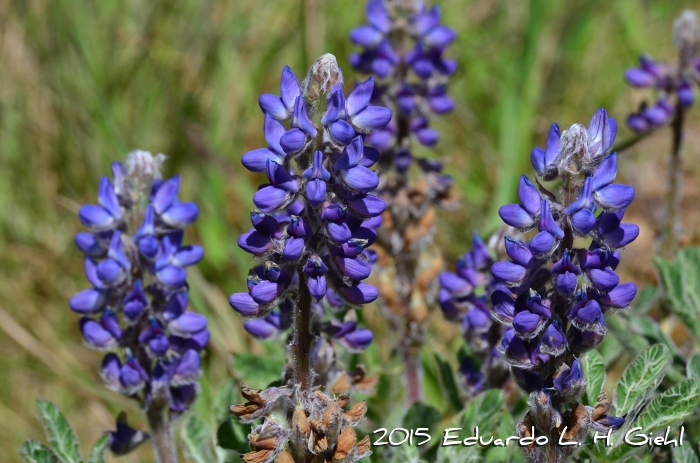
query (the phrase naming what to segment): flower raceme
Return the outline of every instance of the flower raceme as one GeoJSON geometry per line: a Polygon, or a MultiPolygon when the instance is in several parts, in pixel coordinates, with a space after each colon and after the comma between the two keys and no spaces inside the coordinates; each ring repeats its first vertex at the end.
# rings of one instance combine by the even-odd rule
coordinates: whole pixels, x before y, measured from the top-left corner
{"type": "MultiPolygon", "coordinates": [[[[163,155],[153,156],[145,151],[133,151],[127,157],[126,166],[119,162],[112,163],[113,180],[102,177],[98,191],[98,204],[82,206],[79,212],[80,221],[89,231],[77,233],[75,242],[85,255],[84,265],[86,276],[92,287],[79,292],[69,300],[70,309],[82,315],[80,328],[86,344],[93,349],[108,351],[101,366],[101,375],[108,387],[138,400],[143,409],[155,413],[168,412],[173,418],[187,410],[196,397],[197,379],[200,373],[200,353],[210,340],[206,317],[188,310],[188,292],[186,267],[197,263],[204,256],[201,246],[183,244],[183,229],[197,218],[199,208],[193,203],[181,202],[178,198],[180,176],[162,180],[160,171],[163,155]]],[[[119,455],[138,445],[131,437],[144,435],[130,430],[123,419],[109,446],[119,455]],[[130,436],[128,443],[119,436],[130,436]]]]}
{"type": "Polygon", "coordinates": [[[259,339],[271,339],[291,330],[289,346],[290,358],[283,374],[283,385],[256,391],[243,384],[241,390],[248,403],[230,406],[231,411],[245,423],[262,417],[263,424],[254,426],[249,437],[252,451],[241,456],[245,462],[268,463],[274,461],[355,461],[369,455],[369,436],[357,441],[354,427],[363,419],[367,407],[361,402],[344,412],[349,400],[346,391],[371,389],[377,380],[365,376],[362,366],[349,374],[335,366],[335,344],[341,345],[350,351],[361,351],[371,343],[374,334],[358,325],[355,309],[378,298],[378,289],[362,281],[369,277],[375,256],[368,248],[376,239],[386,201],[372,194],[379,184],[378,174],[372,168],[379,159],[379,152],[364,143],[371,130],[384,128],[392,118],[391,110],[370,104],[375,84],[371,77],[345,96],[342,87],[342,75],[333,55],[323,55],[312,67],[302,84],[287,66],[281,74],[280,96],[266,94],[260,97],[260,106],[265,114],[264,131],[268,146],[243,154],[242,164],[251,171],[264,173],[268,179],[253,196],[254,210],[250,213],[253,228],[239,237],[238,245],[261,262],[249,273],[246,292],[232,294],[229,301],[232,307],[246,318],[245,329],[259,339]],[[282,422],[276,417],[279,412],[291,419],[282,422]],[[341,394],[333,400],[327,393],[341,394]],[[342,321],[335,318],[344,310],[342,321]]]}
{"type": "Polygon", "coordinates": [[[442,162],[416,156],[416,145],[432,148],[439,142],[439,133],[429,125],[431,118],[451,111],[455,105],[447,95],[448,80],[456,69],[456,62],[444,56],[446,50],[456,37],[455,31],[441,24],[439,7],[427,8],[423,1],[369,0],[366,9],[366,23],[352,30],[350,40],[362,49],[351,56],[350,63],[358,72],[372,75],[377,79],[371,102],[391,109],[395,117],[384,127],[376,129],[365,139],[380,151],[378,194],[387,201],[383,227],[379,230],[377,246],[378,260],[383,269],[377,280],[383,303],[379,307],[396,332],[407,373],[407,397],[409,401],[419,400],[421,392],[421,367],[417,357],[425,338],[426,322],[436,289],[436,283],[442,261],[433,239],[436,228],[434,206],[449,207],[455,203],[451,177],[442,173],[442,162]]]}
{"type": "Polygon", "coordinates": [[[490,296],[495,290],[508,290],[505,286],[498,282],[489,272],[494,262],[489,249],[477,234],[474,234],[471,251],[466,252],[457,262],[455,272],[442,272],[439,278],[440,284],[439,303],[445,317],[450,321],[461,323],[463,336],[472,354],[461,359],[459,372],[462,385],[468,396],[473,396],[487,388],[500,388],[508,381],[509,368],[497,346],[505,329],[493,320],[490,296]]]}
{"type": "Polygon", "coordinates": [[[675,44],[679,51],[679,61],[677,66],[655,60],[651,57],[644,55],[639,58],[639,66],[625,70],[625,79],[630,85],[636,88],[650,88],[656,91],[656,102],[650,106],[646,101],[642,102],[637,112],[630,115],[627,120],[629,127],[636,132],[645,132],[664,125],[672,119],[676,113],[676,106],[686,109],[693,105],[696,91],[694,87],[700,83],[700,57],[698,53],[698,44],[699,34],[696,14],[692,11],[687,10],[678,17],[674,23],[675,44]]]}
{"type": "MultiPolygon", "coordinates": [[[[281,80],[281,97],[262,95],[259,106],[266,112],[264,130],[269,147],[252,151],[243,155],[242,161],[245,167],[254,172],[264,172],[269,183],[260,187],[252,199],[257,209],[251,213],[252,229],[240,237],[238,243],[241,248],[259,258],[264,264],[256,268],[248,278],[248,292],[233,294],[230,299],[232,307],[248,319],[262,319],[282,303],[293,299],[300,284],[304,284],[317,303],[328,293],[351,305],[367,304],[377,298],[377,289],[361,281],[369,277],[371,254],[365,249],[374,242],[386,202],[370,193],[378,186],[378,175],[371,168],[379,158],[378,150],[365,145],[364,134],[374,128],[384,127],[392,117],[388,109],[369,104],[375,82],[371,77],[345,97],[342,88],[342,76],[336,75],[335,80],[325,81],[320,77],[307,78],[302,86],[288,67],[284,68],[281,80]],[[319,100],[309,100],[309,93],[319,94],[319,100]],[[292,119],[288,130],[281,124],[292,119]],[[292,167],[293,160],[300,167],[297,172],[292,167]],[[309,117],[309,113],[315,115],[314,122],[309,117]]],[[[335,59],[326,55],[317,62],[318,67],[335,66],[335,59]]]]}
{"type": "MultiPolygon", "coordinates": [[[[562,179],[563,191],[558,195],[523,176],[518,189],[519,202],[501,207],[499,213],[504,222],[532,238],[527,242],[505,237],[505,251],[510,259],[494,263],[491,269],[494,279],[504,286],[491,294],[493,318],[507,327],[498,349],[510,365],[514,379],[530,396],[530,411],[517,428],[521,434],[528,435],[533,425],[538,435],[548,435],[568,425],[565,440],[580,440],[590,426],[598,430],[619,429],[625,418],[592,413],[596,404],[586,406],[576,403],[585,389],[586,382],[578,359],[585,352],[599,345],[606,334],[605,314],[627,308],[637,292],[634,283],[622,283],[615,271],[621,259],[620,250],[637,238],[640,229],[634,224],[622,223],[625,209],[635,197],[632,187],[615,183],[618,164],[616,153],[608,154],[616,134],[616,122],[601,108],[596,113],[587,129],[577,124],[559,134],[559,127],[553,123],[545,149],[535,148],[532,153],[532,163],[541,181],[562,179]],[[585,248],[574,247],[574,238],[591,240],[585,248]]],[[[548,452],[555,452],[559,462],[571,451],[569,447],[535,448],[524,449],[529,461],[541,461],[548,452]]]]}

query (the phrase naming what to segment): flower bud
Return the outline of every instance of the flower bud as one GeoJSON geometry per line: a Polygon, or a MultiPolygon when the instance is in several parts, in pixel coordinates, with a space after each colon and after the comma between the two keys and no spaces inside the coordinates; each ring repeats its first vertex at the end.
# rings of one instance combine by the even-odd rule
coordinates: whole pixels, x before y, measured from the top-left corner
{"type": "Polygon", "coordinates": [[[320,100],[322,96],[330,95],[332,90],[337,86],[342,86],[343,80],[342,72],[338,66],[335,56],[331,54],[324,54],[314,63],[306,77],[302,83],[303,94],[304,98],[312,101],[316,101],[320,100]]]}

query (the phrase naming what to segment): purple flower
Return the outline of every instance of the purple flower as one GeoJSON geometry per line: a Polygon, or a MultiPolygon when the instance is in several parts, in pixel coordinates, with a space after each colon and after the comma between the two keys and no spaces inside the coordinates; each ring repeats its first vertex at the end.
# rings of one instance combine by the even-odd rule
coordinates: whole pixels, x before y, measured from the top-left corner
{"type": "Polygon", "coordinates": [[[279,121],[284,121],[290,118],[294,109],[295,101],[301,94],[301,87],[298,80],[289,67],[285,66],[282,72],[280,83],[280,97],[269,94],[262,94],[259,100],[260,106],[264,113],[273,117],[279,121]]]}
{"type": "Polygon", "coordinates": [[[515,228],[526,230],[531,229],[538,222],[541,209],[542,200],[537,190],[527,177],[523,175],[520,179],[518,190],[519,204],[511,204],[503,206],[499,209],[499,214],[502,220],[507,224],[515,228]]]}
{"type": "Polygon", "coordinates": [[[284,126],[269,114],[265,114],[264,130],[265,138],[269,146],[265,148],[261,148],[250,151],[243,155],[241,161],[244,166],[249,170],[253,172],[264,172],[267,168],[267,162],[271,161],[281,165],[286,158],[286,154],[282,148],[280,141],[285,132],[284,126]]]}
{"type": "Polygon", "coordinates": [[[553,123],[550,129],[545,150],[538,147],[534,148],[531,153],[531,162],[537,173],[543,180],[553,180],[558,174],[556,162],[559,155],[560,130],[558,124],[553,123]]]}
{"type": "Polygon", "coordinates": [[[109,448],[111,452],[118,456],[127,454],[134,450],[148,439],[148,435],[142,431],[131,428],[128,424],[126,415],[123,411],[117,418],[116,427],[116,431],[108,431],[109,437],[109,448]]]}
{"type": "Polygon", "coordinates": [[[101,177],[98,193],[98,205],[86,205],[82,206],[79,212],[79,216],[81,223],[93,231],[114,230],[117,226],[122,217],[120,205],[112,184],[107,177],[101,177]]]}
{"type": "Polygon", "coordinates": [[[170,227],[174,229],[182,229],[191,223],[195,221],[198,215],[198,207],[193,203],[183,203],[178,200],[177,196],[179,191],[180,181],[180,176],[178,175],[162,183],[157,189],[152,200],[152,204],[157,217],[166,227],[170,227]]]}

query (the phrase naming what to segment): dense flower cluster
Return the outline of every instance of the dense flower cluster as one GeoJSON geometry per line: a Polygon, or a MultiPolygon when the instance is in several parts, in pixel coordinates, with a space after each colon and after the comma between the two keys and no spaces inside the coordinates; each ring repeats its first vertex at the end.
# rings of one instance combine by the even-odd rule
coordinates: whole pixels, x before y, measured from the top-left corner
{"type": "Polygon", "coordinates": [[[489,249],[479,236],[475,234],[472,241],[472,250],[467,252],[457,262],[455,272],[442,272],[439,278],[440,284],[439,303],[445,317],[450,321],[461,323],[463,336],[471,354],[461,360],[459,373],[462,385],[467,395],[472,396],[487,388],[501,388],[509,378],[508,365],[497,348],[505,329],[499,324],[493,321],[490,294],[497,290],[507,291],[506,287],[497,281],[489,272],[494,261],[489,249]]]}
{"type": "MultiPolygon", "coordinates": [[[[448,79],[456,70],[456,62],[445,57],[445,50],[456,37],[456,32],[440,23],[440,10],[436,7],[428,9],[422,1],[384,0],[370,0],[366,6],[367,24],[355,28],[350,35],[351,40],[364,49],[350,57],[351,65],[358,71],[376,76],[378,80],[371,101],[393,109],[394,118],[383,128],[376,130],[366,139],[381,152],[379,191],[387,202],[383,225],[378,236],[378,261],[383,270],[378,276],[383,312],[399,335],[401,349],[409,370],[420,370],[420,363],[414,361],[424,341],[426,320],[437,289],[435,283],[442,266],[442,256],[432,243],[435,230],[435,204],[446,207],[455,204],[451,177],[442,173],[442,163],[415,155],[415,143],[432,149],[438,141],[440,134],[429,125],[430,117],[450,112],[455,104],[446,94],[448,79]]],[[[417,372],[416,381],[408,379],[409,397],[418,400],[420,376],[417,372]]]]}
{"type": "Polygon", "coordinates": [[[691,11],[686,11],[674,22],[675,41],[680,53],[679,66],[673,66],[664,62],[658,62],[648,56],[642,56],[638,67],[628,69],[625,74],[625,78],[630,85],[639,88],[654,88],[658,92],[656,102],[652,105],[643,102],[637,112],[629,116],[627,122],[631,129],[637,132],[643,132],[663,125],[673,118],[676,112],[676,107],[685,108],[691,107],[695,99],[695,92],[694,85],[700,84],[700,56],[697,55],[699,38],[697,20],[695,13],[691,11]]]}
{"type": "Polygon", "coordinates": [[[335,343],[342,345],[351,351],[363,350],[374,339],[371,331],[359,327],[354,308],[378,298],[377,288],[361,281],[369,277],[375,255],[366,248],[376,240],[385,201],[371,193],[379,184],[378,174],[370,169],[379,159],[379,151],[364,144],[365,136],[373,130],[385,127],[391,118],[391,110],[369,104],[375,87],[372,78],[357,86],[346,98],[342,89],[342,75],[333,55],[323,55],[313,66],[301,85],[288,66],[283,69],[279,96],[265,94],[258,100],[265,115],[265,135],[269,147],[245,153],[241,161],[251,172],[265,172],[269,183],[261,186],[252,198],[256,208],[251,214],[253,228],[238,239],[239,246],[263,262],[252,270],[248,279],[248,291],[231,295],[231,306],[246,318],[245,329],[258,338],[269,339],[292,329],[289,345],[291,357],[283,375],[284,387],[253,390],[244,385],[241,390],[248,403],[231,407],[231,411],[245,423],[263,417],[263,423],[254,427],[249,437],[252,451],[242,456],[245,462],[340,461],[351,463],[369,454],[369,437],[357,442],[354,427],[363,419],[366,407],[362,401],[345,413],[349,398],[343,394],[332,400],[323,389],[314,390],[317,384],[334,393],[373,387],[374,379],[364,377],[364,368],[348,373],[335,366],[335,343]],[[333,317],[349,307],[341,321],[333,317]],[[282,123],[291,120],[287,129],[282,123]]]}
{"type": "MultiPolygon", "coordinates": [[[[518,427],[520,434],[529,435],[533,426],[537,435],[559,435],[567,425],[563,438],[580,442],[589,428],[604,432],[621,427],[625,418],[593,413],[595,404],[584,406],[576,402],[585,390],[586,380],[583,376],[579,356],[600,344],[606,333],[604,314],[627,308],[637,292],[634,283],[621,283],[615,270],[620,261],[619,249],[633,241],[640,231],[637,225],[621,223],[626,208],[634,198],[633,187],[614,183],[617,172],[617,154],[609,152],[616,134],[616,122],[601,108],[595,114],[588,129],[577,123],[560,134],[558,124],[552,124],[546,149],[535,148],[532,152],[532,163],[540,180],[553,180],[558,177],[563,181],[562,193],[558,195],[523,176],[519,186],[519,203],[501,207],[499,213],[504,222],[524,233],[534,230],[535,234],[528,243],[505,237],[505,249],[511,260],[496,262],[492,267],[493,277],[509,290],[497,289],[492,293],[493,317],[508,328],[498,348],[509,363],[514,379],[530,396],[530,411],[518,427]],[[591,239],[588,248],[575,247],[574,238],[591,239]]],[[[530,461],[561,461],[573,449],[554,445],[546,447],[532,447],[524,449],[530,461]],[[550,452],[558,452],[558,459],[551,459],[550,452]]]]}
{"type": "MultiPolygon", "coordinates": [[[[92,287],[76,294],[69,301],[70,309],[82,315],[80,326],[86,344],[94,349],[108,351],[102,363],[101,374],[108,387],[140,401],[143,409],[153,413],[168,411],[173,418],[187,410],[196,397],[197,379],[200,373],[200,352],[210,340],[206,317],[187,310],[188,292],[186,267],[197,263],[203,256],[202,247],[195,245],[183,245],[183,229],[197,218],[198,210],[196,204],[180,202],[178,196],[180,176],[162,181],[160,172],[163,155],[154,156],[144,151],[132,151],[128,156],[125,167],[120,161],[112,164],[113,182],[106,177],[101,178],[98,193],[98,204],[81,206],[79,219],[90,231],[77,233],[76,245],[85,253],[85,274],[92,287]]],[[[113,433],[111,448],[117,453],[128,451],[132,447],[118,437],[133,436],[124,423],[119,424],[121,432],[113,433]]]]}
{"type": "MultiPolygon", "coordinates": [[[[369,105],[375,82],[370,78],[345,97],[342,90],[342,77],[332,55],[323,55],[302,86],[289,68],[285,67],[281,80],[281,97],[265,94],[259,100],[265,114],[265,137],[270,146],[243,154],[242,163],[252,172],[265,172],[269,183],[261,187],[252,198],[256,208],[251,214],[253,229],[241,236],[238,243],[241,248],[262,260],[264,264],[255,268],[248,279],[248,292],[232,294],[230,301],[235,310],[248,318],[262,318],[286,301],[292,306],[302,287],[318,303],[331,288],[333,296],[352,305],[366,304],[379,297],[375,287],[361,282],[371,274],[371,256],[365,249],[374,242],[385,204],[382,199],[369,193],[377,187],[379,180],[376,173],[369,169],[379,158],[378,150],[364,145],[363,134],[387,124],[391,117],[389,109],[369,105]],[[290,166],[293,159],[298,164],[300,175],[290,166]],[[287,131],[281,122],[291,118],[290,127],[287,131]]],[[[269,324],[282,326],[283,311],[265,321],[269,324]]],[[[262,328],[261,323],[247,328],[262,328]]]]}

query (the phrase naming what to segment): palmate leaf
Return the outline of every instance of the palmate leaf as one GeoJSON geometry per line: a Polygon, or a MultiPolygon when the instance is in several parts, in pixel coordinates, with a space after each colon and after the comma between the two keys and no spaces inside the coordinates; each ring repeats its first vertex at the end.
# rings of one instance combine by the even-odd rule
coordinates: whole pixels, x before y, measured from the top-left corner
{"type": "MultiPolygon", "coordinates": [[[[688,380],[676,385],[651,401],[639,416],[633,426],[642,428],[638,433],[648,435],[652,433],[659,435],[663,434],[669,426],[676,426],[683,422],[694,410],[700,399],[700,382],[696,380],[688,380]]],[[[614,446],[607,451],[607,461],[620,461],[630,458],[643,448],[639,446],[631,446],[625,443],[621,434],[616,441],[614,446]]]]}
{"type": "Polygon", "coordinates": [[[21,458],[27,463],[61,463],[57,456],[49,448],[39,441],[32,440],[28,440],[24,442],[19,451],[21,458]]]}
{"type": "Polygon", "coordinates": [[[618,382],[613,398],[611,411],[613,415],[618,416],[629,414],[628,422],[636,416],[663,378],[665,370],[671,361],[671,356],[667,346],[656,344],[647,349],[636,357],[634,361],[626,368],[618,382]]]}
{"type": "Polygon", "coordinates": [[[107,451],[109,447],[109,442],[110,438],[109,434],[104,434],[93,446],[90,452],[88,459],[88,463],[106,463],[107,461],[106,457],[107,451]]]}
{"type": "Polygon", "coordinates": [[[182,426],[181,437],[185,447],[185,451],[189,461],[196,463],[211,463],[217,461],[215,454],[211,432],[204,421],[197,414],[191,414],[182,426]]]}
{"type": "Polygon", "coordinates": [[[588,352],[581,360],[584,378],[587,379],[585,398],[587,405],[594,406],[601,391],[604,383],[606,374],[602,356],[597,351],[593,350],[588,352]]]}
{"type": "Polygon", "coordinates": [[[37,401],[41,419],[43,424],[50,444],[55,455],[64,463],[82,463],[79,443],[75,434],[72,428],[58,408],[51,403],[45,400],[39,400],[37,401]]]}

